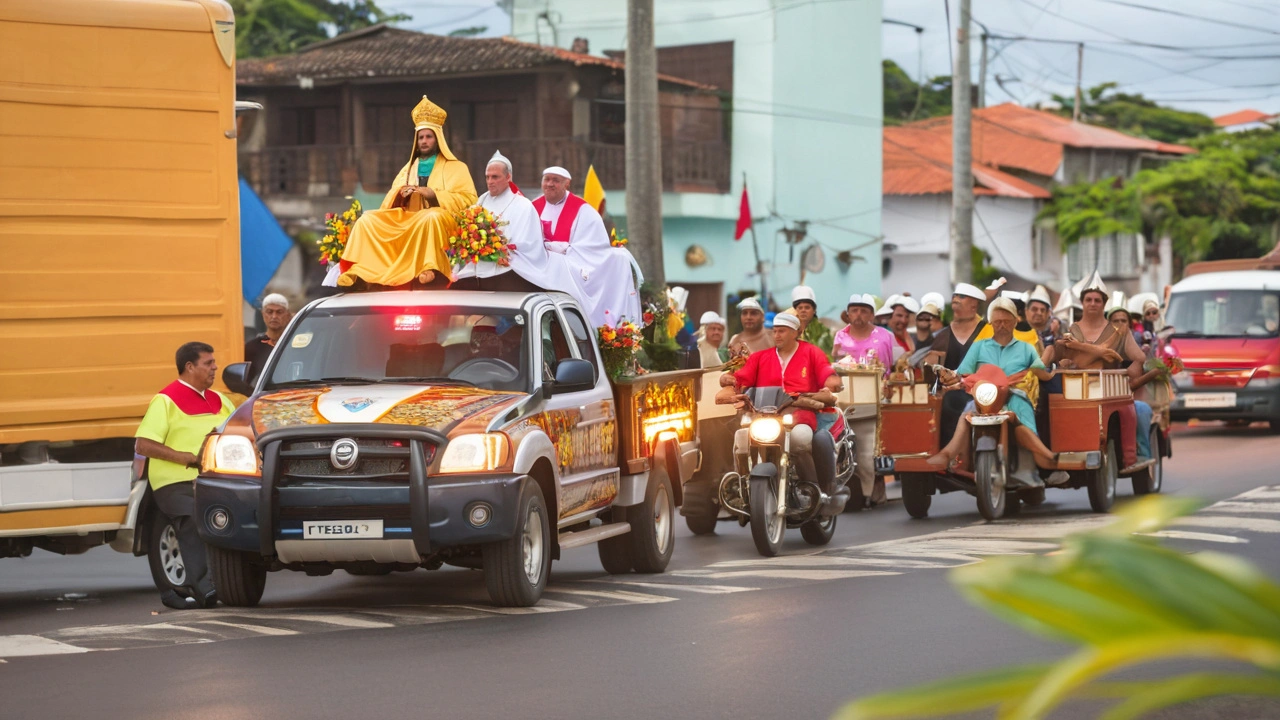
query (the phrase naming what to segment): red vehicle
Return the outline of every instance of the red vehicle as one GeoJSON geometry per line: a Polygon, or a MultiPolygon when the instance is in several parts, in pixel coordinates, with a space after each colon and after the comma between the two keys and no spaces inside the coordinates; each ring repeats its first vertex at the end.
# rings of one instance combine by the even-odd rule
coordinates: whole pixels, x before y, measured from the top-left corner
{"type": "MultiPolygon", "coordinates": [[[[1043,501],[1046,487],[1087,488],[1092,510],[1107,513],[1113,505],[1118,477],[1132,477],[1135,495],[1159,491],[1162,483],[1162,460],[1170,454],[1169,434],[1156,422],[1149,429],[1154,458],[1139,462],[1136,450],[1136,415],[1128,378],[1123,370],[1061,370],[1062,392],[1049,395],[1050,449],[1059,455],[1056,468],[1037,468],[1029,451],[1019,447],[1014,455],[1007,423],[1016,422],[1011,413],[1000,411],[1003,401],[991,403],[992,411],[980,407],[968,416],[973,437],[969,451],[958,459],[950,470],[942,471],[926,462],[941,449],[942,395],[917,382],[890,383],[888,403],[881,407],[877,473],[894,474],[901,482],[903,502],[911,517],[926,518],[933,494],[961,490],[977,496],[980,513],[989,521],[1018,511],[1020,504],[1037,505],[1043,501]],[[1048,486],[1045,482],[1056,469],[1066,471],[1066,478],[1048,486]]],[[[980,385],[974,388],[975,396],[986,395],[980,385]]]]}
{"type": "Polygon", "coordinates": [[[1185,369],[1173,378],[1177,392],[1170,409],[1173,420],[1268,421],[1272,432],[1280,432],[1280,257],[1275,262],[1253,261],[1253,269],[1201,272],[1239,265],[1239,261],[1194,264],[1188,268],[1189,276],[1173,287],[1166,318],[1164,354],[1180,357],[1185,369]]]}

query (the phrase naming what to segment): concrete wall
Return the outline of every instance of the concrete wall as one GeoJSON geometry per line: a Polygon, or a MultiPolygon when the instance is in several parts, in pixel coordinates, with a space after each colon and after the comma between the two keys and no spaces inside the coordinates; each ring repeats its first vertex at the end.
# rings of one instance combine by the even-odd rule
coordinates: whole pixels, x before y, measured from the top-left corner
{"type": "MultiPolygon", "coordinates": [[[[783,306],[800,277],[800,251],[815,241],[824,246],[827,267],[819,274],[805,277],[820,297],[820,312],[834,317],[852,292],[878,292],[880,276],[880,209],[882,92],[880,30],[880,2],[798,4],[790,0],[655,0],[656,42],[659,47],[728,41],[734,42],[731,192],[726,194],[670,193],[663,197],[665,261],[669,282],[723,282],[727,292],[760,286],[749,236],[735,244],[733,234],[745,174],[755,218],[761,254],[770,264],[770,288],[783,306]],[[810,220],[808,239],[796,248],[794,262],[778,230],[798,220],[810,220]],[[707,265],[691,269],[683,261],[687,248],[696,242],[712,259],[707,265]],[[844,249],[862,258],[842,270],[835,258],[844,249]]],[[[512,34],[521,40],[551,43],[552,35],[542,12],[556,19],[557,45],[568,48],[574,37],[587,37],[592,54],[625,47],[625,0],[515,0],[512,34]]],[[[625,227],[625,192],[609,192],[608,209],[625,227]]]]}

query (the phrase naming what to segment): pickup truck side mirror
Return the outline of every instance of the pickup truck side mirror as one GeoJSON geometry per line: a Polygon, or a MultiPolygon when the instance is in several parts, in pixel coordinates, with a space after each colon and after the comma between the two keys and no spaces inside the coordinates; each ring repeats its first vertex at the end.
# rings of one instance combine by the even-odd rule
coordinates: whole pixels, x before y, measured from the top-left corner
{"type": "Polygon", "coordinates": [[[562,360],[557,364],[553,389],[553,393],[557,394],[589,390],[595,386],[595,373],[593,365],[585,360],[571,359],[562,360]]]}
{"type": "Polygon", "coordinates": [[[253,385],[247,380],[252,363],[244,362],[228,365],[223,372],[223,382],[231,391],[247,397],[253,394],[253,385]]]}

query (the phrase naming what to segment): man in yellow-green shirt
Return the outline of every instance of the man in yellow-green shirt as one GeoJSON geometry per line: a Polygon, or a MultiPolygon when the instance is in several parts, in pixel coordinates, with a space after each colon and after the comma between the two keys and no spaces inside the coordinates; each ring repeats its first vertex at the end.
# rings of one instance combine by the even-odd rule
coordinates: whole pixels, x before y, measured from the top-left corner
{"type": "Polygon", "coordinates": [[[233,410],[232,404],[221,394],[211,389],[216,377],[217,366],[212,347],[202,342],[189,342],[178,348],[175,359],[179,378],[160,391],[151,401],[136,434],[135,451],[149,459],[148,477],[156,504],[173,525],[185,570],[181,589],[162,591],[161,599],[166,606],[179,609],[191,606],[212,607],[216,602],[216,595],[208,572],[205,546],[198,534],[194,513],[193,481],[198,473],[198,452],[206,435],[225,420],[233,410]]]}

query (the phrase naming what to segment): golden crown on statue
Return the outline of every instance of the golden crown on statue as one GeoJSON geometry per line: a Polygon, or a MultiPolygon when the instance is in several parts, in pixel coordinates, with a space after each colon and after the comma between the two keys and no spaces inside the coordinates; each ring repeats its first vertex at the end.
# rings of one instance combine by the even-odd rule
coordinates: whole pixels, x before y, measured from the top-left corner
{"type": "Polygon", "coordinates": [[[442,126],[446,120],[447,116],[446,111],[432,102],[424,95],[422,99],[413,110],[412,115],[413,120],[416,127],[429,124],[442,126]]]}

